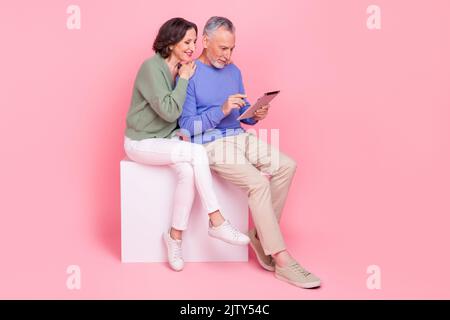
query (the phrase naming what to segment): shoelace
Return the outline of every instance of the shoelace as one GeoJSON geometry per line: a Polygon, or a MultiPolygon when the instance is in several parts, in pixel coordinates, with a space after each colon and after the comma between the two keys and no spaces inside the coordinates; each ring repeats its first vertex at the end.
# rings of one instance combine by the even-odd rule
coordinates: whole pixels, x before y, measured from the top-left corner
{"type": "Polygon", "coordinates": [[[299,265],[299,264],[296,263],[291,266],[294,272],[297,273],[301,273],[306,277],[311,274],[311,273],[306,270],[299,265]]]}
{"type": "Polygon", "coordinates": [[[229,223],[228,223],[224,226],[229,230],[230,230],[233,235],[234,238],[237,239],[239,238],[240,234],[239,230],[237,230],[234,226],[229,223]]]}
{"type": "Polygon", "coordinates": [[[178,259],[181,258],[181,246],[177,243],[172,243],[170,247],[171,247],[170,254],[171,252],[171,259],[178,258],[178,259]]]}

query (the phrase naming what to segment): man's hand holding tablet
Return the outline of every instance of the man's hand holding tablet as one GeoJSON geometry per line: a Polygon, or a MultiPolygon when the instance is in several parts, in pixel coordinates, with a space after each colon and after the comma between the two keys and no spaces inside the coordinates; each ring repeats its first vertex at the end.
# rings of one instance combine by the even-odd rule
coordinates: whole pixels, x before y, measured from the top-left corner
{"type": "Polygon", "coordinates": [[[255,111],[254,116],[251,118],[254,119],[255,121],[259,121],[262,120],[267,116],[270,105],[268,104],[264,106],[255,111]]]}

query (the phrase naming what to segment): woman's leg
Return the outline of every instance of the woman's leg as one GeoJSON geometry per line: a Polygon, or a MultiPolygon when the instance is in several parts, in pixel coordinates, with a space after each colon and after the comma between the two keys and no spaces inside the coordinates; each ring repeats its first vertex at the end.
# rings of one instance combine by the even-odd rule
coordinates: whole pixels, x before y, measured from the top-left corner
{"type": "MultiPolygon", "coordinates": [[[[210,223],[209,235],[233,244],[246,245],[250,241],[248,237],[240,232],[224,219],[219,209],[217,198],[213,190],[212,178],[209,166],[209,161],[204,147],[196,144],[175,139],[146,139],[139,141],[130,141],[126,139],[124,144],[127,150],[127,155],[134,161],[146,164],[167,165],[186,163],[192,166],[195,184],[202,203],[209,215],[210,223]]],[[[179,211],[174,212],[174,216],[181,216],[185,215],[178,206],[179,211]]],[[[175,197],[181,199],[181,194],[175,197]]]]}
{"type": "Polygon", "coordinates": [[[179,149],[174,153],[174,157],[182,158],[189,154],[189,161],[192,165],[195,177],[195,183],[202,203],[209,215],[210,223],[208,234],[213,237],[234,245],[247,245],[250,241],[249,237],[238,230],[228,221],[223,216],[219,209],[219,205],[213,188],[212,179],[209,163],[209,161],[206,150],[203,146],[192,143],[185,142],[179,145],[179,149]]]}
{"type": "Polygon", "coordinates": [[[176,217],[185,217],[187,212],[186,208],[192,208],[192,203],[187,204],[189,198],[193,203],[194,193],[193,187],[188,191],[187,172],[189,167],[194,174],[189,177],[195,182],[202,204],[210,216],[215,226],[223,222],[223,218],[219,210],[219,205],[215,194],[213,190],[211,173],[209,167],[208,158],[204,149],[201,145],[182,141],[177,139],[161,139],[155,138],[136,141],[125,138],[124,148],[127,154],[130,159],[139,163],[150,165],[169,165],[177,171],[178,175],[184,182],[178,183],[175,195],[175,202],[181,205],[174,205],[174,210],[173,217],[175,218],[173,226],[182,230],[188,224],[179,223],[185,219],[176,217]]]}
{"type": "Polygon", "coordinates": [[[210,172],[209,161],[205,149],[200,145],[188,142],[180,141],[181,143],[175,148],[172,156],[174,162],[183,161],[183,160],[189,162],[192,166],[195,178],[194,181],[203,206],[208,213],[216,216],[219,210],[219,204],[213,188],[212,181],[211,170],[210,172]]]}
{"type": "Polygon", "coordinates": [[[182,162],[171,165],[171,166],[177,173],[177,184],[175,190],[173,210],[171,234],[172,238],[181,240],[181,233],[187,228],[189,216],[191,211],[195,195],[194,174],[192,166],[186,162],[182,162]]]}
{"type": "Polygon", "coordinates": [[[124,148],[127,155],[133,161],[147,165],[167,165],[174,169],[177,175],[177,183],[174,194],[174,203],[172,217],[172,225],[171,236],[175,239],[181,239],[181,232],[186,229],[190,212],[192,207],[195,195],[194,184],[194,175],[192,165],[181,159],[174,159],[172,155],[181,141],[168,139],[157,139],[159,138],[146,139],[139,141],[135,141],[125,138],[124,148]]]}
{"type": "Polygon", "coordinates": [[[181,244],[182,232],[186,229],[189,216],[195,195],[194,190],[194,175],[192,165],[185,161],[173,161],[173,152],[177,147],[179,141],[167,139],[146,139],[139,141],[135,141],[125,138],[124,148],[127,155],[130,159],[136,162],[148,165],[167,165],[174,169],[177,174],[177,183],[174,194],[174,203],[172,215],[172,226],[170,230],[163,233],[164,242],[167,249],[168,262],[172,269],[176,271],[181,271],[184,267],[184,261],[182,257],[182,248],[181,244]]]}

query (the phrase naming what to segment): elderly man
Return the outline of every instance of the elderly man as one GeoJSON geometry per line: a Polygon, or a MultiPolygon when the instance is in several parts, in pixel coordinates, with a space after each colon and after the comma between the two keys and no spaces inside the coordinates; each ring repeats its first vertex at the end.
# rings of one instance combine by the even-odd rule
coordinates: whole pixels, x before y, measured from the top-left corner
{"type": "MultiPolygon", "coordinates": [[[[250,105],[247,101],[240,70],[230,61],[235,45],[235,28],[229,19],[221,17],[211,17],[206,24],[203,33],[203,52],[196,62],[197,67],[196,72],[189,82],[187,94],[179,124],[182,132],[190,136],[193,142],[202,143],[208,152],[211,169],[222,177],[243,189],[247,192],[253,221],[256,229],[249,230],[250,243],[261,266],[268,271],[274,271],[277,278],[303,288],[312,288],[320,286],[320,280],[302,267],[288,252],[279,225],[279,221],[296,168],[296,162],[273,147],[243,129],[238,118],[250,105]],[[264,174],[271,175],[270,180],[264,174]]],[[[269,111],[267,105],[256,112],[253,117],[241,121],[251,126],[264,119],[269,111]]]]}

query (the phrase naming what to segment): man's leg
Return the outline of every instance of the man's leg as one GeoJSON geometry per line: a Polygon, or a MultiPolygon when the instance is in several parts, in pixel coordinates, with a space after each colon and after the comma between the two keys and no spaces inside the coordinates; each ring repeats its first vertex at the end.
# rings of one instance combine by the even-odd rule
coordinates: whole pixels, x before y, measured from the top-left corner
{"type": "MultiPolygon", "coordinates": [[[[251,160],[258,169],[271,175],[270,186],[274,211],[279,221],[296,168],[296,162],[282,153],[276,148],[269,145],[252,134],[247,133],[246,150],[246,158],[251,160]]],[[[291,256],[287,250],[284,250],[271,255],[276,260],[275,269],[275,276],[279,279],[303,288],[314,288],[320,286],[320,279],[305,269],[291,256]]]]}
{"type": "Polygon", "coordinates": [[[243,143],[245,144],[244,135],[227,137],[205,144],[210,162],[211,169],[222,177],[246,191],[249,199],[249,205],[254,223],[266,255],[273,254],[285,250],[285,244],[279,226],[277,218],[272,206],[271,183],[255,166],[251,164],[245,156],[245,151],[243,143]]]}
{"type": "Polygon", "coordinates": [[[280,220],[282,211],[285,204],[291,183],[295,174],[297,165],[296,161],[281,152],[276,148],[257,138],[254,134],[246,133],[246,158],[250,160],[260,171],[270,175],[270,185],[273,209],[279,222],[280,220]]]}
{"type": "MultiPolygon", "coordinates": [[[[250,139],[248,139],[248,134],[239,134],[237,138],[227,137],[205,145],[210,161],[211,168],[224,178],[246,190],[249,197],[249,204],[253,219],[264,253],[273,257],[276,262],[274,269],[276,278],[304,288],[311,288],[320,286],[320,279],[300,266],[297,261],[292,258],[286,249],[277,218],[273,208],[271,190],[271,184],[258,168],[258,161],[253,165],[246,156],[254,155],[248,152],[250,139]],[[225,161],[227,158],[234,160],[230,163],[225,161]]],[[[288,190],[293,173],[288,171],[295,171],[295,167],[291,164],[283,166],[283,162],[289,163],[289,160],[281,160],[279,168],[275,168],[270,172],[275,178],[274,188],[276,194],[282,190],[288,190]],[[290,169],[286,167],[294,167],[290,169]]],[[[275,201],[280,213],[286,197],[281,197],[275,201]]],[[[260,169],[267,167],[269,163],[259,164],[260,169]]]]}

